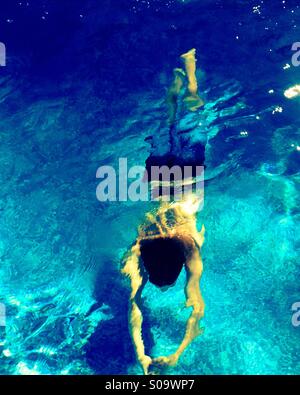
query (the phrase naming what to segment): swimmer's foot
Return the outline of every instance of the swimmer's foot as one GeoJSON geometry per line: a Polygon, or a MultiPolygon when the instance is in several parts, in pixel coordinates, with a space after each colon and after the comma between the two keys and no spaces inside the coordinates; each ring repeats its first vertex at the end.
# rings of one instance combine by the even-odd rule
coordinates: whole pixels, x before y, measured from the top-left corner
{"type": "Polygon", "coordinates": [[[174,80],[172,85],[171,88],[171,92],[176,95],[178,95],[184,83],[185,78],[186,74],[183,69],[179,68],[175,68],[173,71],[174,76],[174,80]]]}
{"type": "Polygon", "coordinates": [[[187,95],[183,100],[183,101],[185,105],[188,110],[193,112],[196,111],[205,104],[204,100],[202,99],[196,94],[197,95],[187,95]]]}
{"type": "Polygon", "coordinates": [[[180,56],[181,59],[186,60],[194,59],[195,58],[196,50],[194,47],[193,49],[192,49],[185,53],[180,56]]]}
{"type": "Polygon", "coordinates": [[[174,77],[178,77],[182,79],[183,80],[186,76],[186,75],[185,71],[181,68],[175,68],[173,71],[174,77]]]}

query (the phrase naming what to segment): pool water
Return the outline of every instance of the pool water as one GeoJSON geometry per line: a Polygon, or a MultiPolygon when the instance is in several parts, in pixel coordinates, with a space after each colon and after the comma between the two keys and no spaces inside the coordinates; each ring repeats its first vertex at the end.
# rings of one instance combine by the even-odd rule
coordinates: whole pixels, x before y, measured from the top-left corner
{"type": "MultiPolygon", "coordinates": [[[[0,41],[6,44],[7,66],[0,68],[0,175],[1,179],[0,212],[0,301],[6,310],[6,326],[0,327],[0,374],[141,374],[128,333],[128,284],[119,274],[121,258],[135,238],[138,226],[152,206],[151,202],[99,202],[96,198],[96,172],[99,166],[110,165],[117,169],[119,158],[128,158],[128,166],[144,164],[150,148],[145,138],[158,133],[164,110],[165,91],[172,78],[172,68],[180,66],[179,55],[193,46],[197,49],[198,82],[207,105],[197,115],[207,134],[204,208],[198,214],[198,226],[205,225],[206,237],[202,252],[204,269],[201,286],[206,305],[205,316],[201,323],[204,333],[192,343],[170,374],[300,374],[300,328],[292,325],[292,305],[300,300],[299,277],[300,224],[299,220],[300,186],[299,182],[300,146],[299,97],[287,99],[283,91],[300,83],[300,68],[292,64],[292,43],[300,41],[300,6],[298,1],[260,1],[140,0],[95,0],[66,2],[38,0],[33,4],[4,1],[0,20],[1,32],[0,41]]],[[[182,338],[189,310],[184,308],[185,276],[182,272],[176,284],[164,293],[148,282],[144,292],[144,336],[147,350],[153,357],[174,352],[182,338]]]]}

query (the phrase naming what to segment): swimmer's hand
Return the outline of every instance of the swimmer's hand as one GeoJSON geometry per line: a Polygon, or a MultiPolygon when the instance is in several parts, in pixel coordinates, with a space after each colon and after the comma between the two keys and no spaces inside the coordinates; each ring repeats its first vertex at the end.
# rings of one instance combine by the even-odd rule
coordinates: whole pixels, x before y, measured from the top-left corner
{"type": "Polygon", "coordinates": [[[145,355],[139,359],[139,361],[142,367],[143,371],[145,375],[148,375],[149,366],[153,363],[152,358],[149,356],[145,355]]]}
{"type": "Polygon", "coordinates": [[[164,356],[158,357],[153,359],[153,366],[158,366],[163,367],[170,366],[174,366],[177,364],[179,356],[175,353],[168,356],[164,356]]]}

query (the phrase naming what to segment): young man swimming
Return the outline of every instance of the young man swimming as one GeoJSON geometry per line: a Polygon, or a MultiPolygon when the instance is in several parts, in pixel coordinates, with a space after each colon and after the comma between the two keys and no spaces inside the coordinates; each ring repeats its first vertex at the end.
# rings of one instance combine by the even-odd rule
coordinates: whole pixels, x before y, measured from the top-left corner
{"type": "MultiPolygon", "coordinates": [[[[166,366],[174,366],[185,349],[201,332],[199,322],[204,314],[204,302],[200,290],[200,280],[203,268],[200,250],[204,241],[204,226],[199,233],[196,226],[196,212],[203,197],[191,192],[184,194],[180,201],[166,202],[162,199],[157,210],[147,214],[145,223],[139,227],[137,239],[125,258],[122,273],[130,278],[131,286],[129,320],[130,331],[138,360],[143,369],[144,374],[148,374],[151,366],[155,368],[166,366]],[[148,280],[164,290],[175,283],[184,265],[186,270],[187,278],[185,289],[187,307],[192,307],[192,312],[187,322],[184,336],[182,342],[173,354],[152,359],[149,355],[146,354],[142,334],[142,324],[143,318],[140,305],[142,290],[148,280]]],[[[174,131],[178,102],[178,98],[186,77],[188,82],[187,91],[183,99],[186,109],[193,112],[202,106],[203,102],[198,95],[197,90],[195,49],[192,50],[181,56],[185,64],[185,72],[181,69],[174,69],[175,79],[167,93],[168,117],[168,123],[170,127],[170,138],[174,131]]],[[[181,166],[184,164],[180,158],[180,152],[170,154],[163,156],[158,160],[163,164],[170,165],[170,157],[173,165],[181,166]]],[[[147,164],[154,164],[158,157],[154,156],[147,164]]]]}

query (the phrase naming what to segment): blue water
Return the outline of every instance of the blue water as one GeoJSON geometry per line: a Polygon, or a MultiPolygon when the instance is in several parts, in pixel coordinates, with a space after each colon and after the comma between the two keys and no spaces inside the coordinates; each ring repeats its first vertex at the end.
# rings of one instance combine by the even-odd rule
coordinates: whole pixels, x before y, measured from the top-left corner
{"type": "MultiPolygon", "coordinates": [[[[127,157],[129,165],[143,165],[149,154],[149,145],[144,138],[157,133],[164,108],[164,96],[180,54],[194,46],[197,50],[199,87],[206,100],[206,106],[199,116],[208,137],[204,209],[198,214],[199,225],[206,224],[206,239],[203,248],[204,273],[201,284],[206,306],[203,335],[194,341],[170,374],[300,374],[300,328],[292,325],[292,304],[300,300],[299,265],[300,230],[299,215],[300,189],[299,185],[300,145],[299,98],[288,99],[282,94],[286,89],[300,82],[300,67],[293,67],[291,45],[300,40],[300,6],[298,1],[260,1],[162,0],[12,1],[1,1],[0,38],[7,48],[7,67],[0,67],[0,260],[0,301],[6,308],[6,328],[1,327],[0,352],[0,374],[141,374],[128,333],[127,318],[128,283],[119,275],[120,259],[135,238],[137,227],[152,204],[143,202],[99,202],[96,198],[96,169],[103,164],[117,166],[119,157],[127,157]]],[[[172,353],[181,340],[188,312],[184,307],[184,273],[174,287],[163,294],[149,283],[144,292],[145,323],[144,330],[147,349],[152,356],[172,353]]]]}

